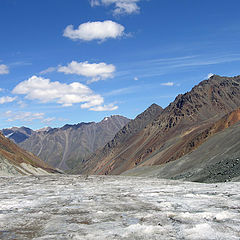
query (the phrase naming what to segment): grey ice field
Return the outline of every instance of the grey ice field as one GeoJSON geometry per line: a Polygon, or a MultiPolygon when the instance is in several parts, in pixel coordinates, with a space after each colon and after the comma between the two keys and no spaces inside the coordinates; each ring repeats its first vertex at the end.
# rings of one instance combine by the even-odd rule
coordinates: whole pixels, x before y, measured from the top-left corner
{"type": "Polygon", "coordinates": [[[240,239],[240,183],[234,182],[207,184],[150,178],[125,177],[117,176],[91,176],[87,177],[81,176],[44,176],[38,177],[29,176],[25,177],[0,177],[0,239],[4,240],[11,239],[92,239],[161,239],[165,240],[172,239],[227,239],[240,239]]]}

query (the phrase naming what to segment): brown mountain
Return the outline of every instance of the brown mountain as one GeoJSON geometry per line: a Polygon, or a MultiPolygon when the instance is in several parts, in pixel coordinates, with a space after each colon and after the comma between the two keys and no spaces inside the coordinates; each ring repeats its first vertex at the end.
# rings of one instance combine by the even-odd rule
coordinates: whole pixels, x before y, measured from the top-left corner
{"type": "Polygon", "coordinates": [[[126,124],[130,121],[130,120],[122,116],[116,115],[109,117],[105,117],[102,121],[97,123],[93,122],[87,123],[81,123],[73,125],[68,124],[60,128],[49,129],[45,129],[35,132],[25,140],[19,143],[19,145],[26,150],[33,153],[52,166],[63,170],[67,170],[71,169],[75,166],[80,162],[84,161],[87,157],[99,148],[103,147],[107,142],[111,140],[118,131],[126,124]]]}
{"type": "Polygon", "coordinates": [[[19,147],[14,143],[8,139],[1,133],[0,134],[0,176],[19,175],[31,175],[29,174],[38,175],[45,175],[51,173],[58,173],[58,171],[51,167],[47,164],[42,161],[37,157],[30,153],[24,150],[19,147]]]}
{"type": "MultiPolygon", "coordinates": [[[[111,149],[116,148],[124,142],[130,142],[132,137],[134,137],[150,123],[161,114],[163,110],[162,107],[161,107],[156,104],[152,104],[151,106],[147,108],[144,112],[140,114],[133,120],[132,120],[127,124],[120,130],[118,131],[113,139],[105,145],[103,149],[99,149],[97,152],[92,155],[90,159],[94,159],[103,158],[109,154],[111,153],[111,149]]],[[[87,166],[81,163],[73,170],[73,173],[78,173],[86,170],[82,170],[82,167],[86,167],[87,166]]],[[[86,164],[90,163],[89,159],[86,163],[86,164]]]]}
{"type": "Polygon", "coordinates": [[[175,179],[179,179],[202,182],[214,182],[234,180],[240,180],[240,108],[226,115],[201,133],[193,139],[189,139],[184,146],[194,146],[191,151],[175,161],[168,162],[168,163],[156,166],[140,166],[124,172],[123,175],[129,175],[134,176],[168,178],[175,179]]]}
{"type": "Polygon", "coordinates": [[[127,140],[121,141],[117,141],[115,144],[109,143],[99,152],[91,157],[79,171],[83,173],[100,174],[119,174],[129,169],[139,166],[159,165],[165,163],[176,160],[197,148],[204,140],[204,131],[207,136],[208,129],[225,115],[240,107],[240,76],[232,77],[222,77],[215,75],[209,79],[202,81],[189,92],[179,95],[168,107],[164,109],[158,117],[154,119],[141,130],[129,137],[121,138],[127,140]]]}

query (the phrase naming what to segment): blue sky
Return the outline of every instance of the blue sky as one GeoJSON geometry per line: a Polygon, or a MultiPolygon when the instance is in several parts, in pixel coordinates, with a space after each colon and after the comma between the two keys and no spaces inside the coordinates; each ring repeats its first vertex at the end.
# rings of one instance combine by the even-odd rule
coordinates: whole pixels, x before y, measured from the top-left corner
{"type": "Polygon", "coordinates": [[[207,78],[211,73],[220,75],[231,76],[240,75],[240,19],[239,14],[240,4],[238,0],[223,1],[207,0],[197,1],[185,0],[42,0],[0,0],[0,86],[1,128],[24,125],[36,129],[46,126],[58,127],[67,123],[72,124],[80,122],[99,121],[106,116],[118,114],[133,118],[155,102],[165,108],[178,94],[187,92],[195,85],[207,78]]]}

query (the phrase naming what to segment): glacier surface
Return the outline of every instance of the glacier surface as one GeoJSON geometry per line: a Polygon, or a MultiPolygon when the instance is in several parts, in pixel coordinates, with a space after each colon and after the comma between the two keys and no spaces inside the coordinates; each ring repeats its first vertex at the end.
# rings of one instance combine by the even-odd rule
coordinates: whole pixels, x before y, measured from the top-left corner
{"type": "Polygon", "coordinates": [[[116,176],[80,176],[54,175],[48,176],[4,177],[0,177],[0,239],[49,239],[82,239],[86,240],[91,239],[137,239],[142,240],[161,239],[165,240],[172,239],[195,239],[199,240],[216,239],[240,239],[240,183],[234,182],[207,184],[159,179],[116,176]]]}

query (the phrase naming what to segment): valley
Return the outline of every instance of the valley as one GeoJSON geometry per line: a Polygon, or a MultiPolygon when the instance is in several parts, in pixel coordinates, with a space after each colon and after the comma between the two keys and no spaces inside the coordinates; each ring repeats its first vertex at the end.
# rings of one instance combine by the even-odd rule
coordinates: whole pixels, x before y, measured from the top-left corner
{"type": "Polygon", "coordinates": [[[240,182],[234,182],[207,184],[149,178],[114,176],[72,176],[63,175],[59,176],[41,176],[37,178],[33,176],[8,178],[0,177],[0,236],[1,240],[16,239],[32,239],[36,240],[45,239],[79,239],[83,240],[102,239],[127,239],[131,240],[144,239],[160,239],[169,240],[178,239],[195,240],[229,239],[236,240],[240,238],[240,182]]]}
{"type": "Polygon", "coordinates": [[[4,129],[0,137],[0,238],[4,240],[13,239],[87,239],[162,239],[166,240],[181,239],[191,240],[240,239],[240,191],[240,131],[240,76],[232,78],[214,76],[208,80],[203,81],[186,94],[177,96],[174,102],[164,109],[154,103],[132,120],[119,116],[106,117],[99,123],[81,123],[74,125],[66,125],[60,128],[46,128],[35,131],[25,127],[4,129]],[[47,157],[42,162],[34,153],[47,157]],[[29,148],[33,154],[19,147],[29,148]],[[64,172],[54,167],[66,170],[64,172]]]}
{"type": "Polygon", "coordinates": [[[240,1],[146,0],[55,0],[48,1],[35,0],[0,0],[0,25],[1,33],[0,58],[0,240],[240,240],[240,45],[239,17],[240,1]]]}

